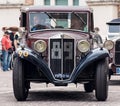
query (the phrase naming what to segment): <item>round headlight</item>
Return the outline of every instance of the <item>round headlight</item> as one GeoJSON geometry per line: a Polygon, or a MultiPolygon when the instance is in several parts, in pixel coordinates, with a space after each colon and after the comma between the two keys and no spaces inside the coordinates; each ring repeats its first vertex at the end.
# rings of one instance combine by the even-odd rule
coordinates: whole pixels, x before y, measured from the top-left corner
{"type": "Polygon", "coordinates": [[[78,42],[78,49],[79,51],[84,53],[90,50],[90,46],[89,42],[85,40],[82,40],[78,42]]]}
{"type": "Polygon", "coordinates": [[[114,45],[113,41],[109,40],[108,40],[104,42],[104,47],[108,50],[109,50],[113,49],[114,45]]]}
{"type": "Polygon", "coordinates": [[[34,43],[34,48],[36,51],[41,53],[45,51],[47,47],[47,45],[45,41],[43,40],[39,40],[34,43]]]}

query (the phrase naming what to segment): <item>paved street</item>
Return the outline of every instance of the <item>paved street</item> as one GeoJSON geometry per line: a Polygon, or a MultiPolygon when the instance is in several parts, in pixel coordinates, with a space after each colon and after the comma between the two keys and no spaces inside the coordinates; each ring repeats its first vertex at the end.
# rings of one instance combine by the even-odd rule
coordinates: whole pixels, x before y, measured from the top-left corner
{"type": "Polygon", "coordinates": [[[103,102],[101,102],[97,101],[94,95],[94,91],[93,93],[84,93],[84,90],[82,85],[80,84],[79,83],[76,89],[76,85],[71,84],[67,87],[54,87],[53,85],[49,84],[47,88],[46,85],[47,84],[31,84],[31,88],[30,93],[27,99],[27,101],[23,102],[17,102],[15,98],[14,97],[12,87],[12,71],[6,72],[4,72],[0,71],[0,106],[39,106],[37,105],[42,106],[79,106],[120,106],[120,80],[120,76],[115,76],[117,77],[112,76],[112,80],[116,80],[117,81],[112,81],[109,87],[109,93],[107,101],[103,102]]]}

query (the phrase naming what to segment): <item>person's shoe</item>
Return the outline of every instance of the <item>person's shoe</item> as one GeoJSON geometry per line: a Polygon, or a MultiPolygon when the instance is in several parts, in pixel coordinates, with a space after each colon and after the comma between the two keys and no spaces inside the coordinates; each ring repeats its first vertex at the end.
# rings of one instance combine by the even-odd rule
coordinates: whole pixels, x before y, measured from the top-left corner
{"type": "Polygon", "coordinates": [[[7,70],[3,70],[3,72],[9,71],[7,70]]]}
{"type": "Polygon", "coordinates": [[[8,72],[9,71],[12,69],[8,68],[8,72]]]}

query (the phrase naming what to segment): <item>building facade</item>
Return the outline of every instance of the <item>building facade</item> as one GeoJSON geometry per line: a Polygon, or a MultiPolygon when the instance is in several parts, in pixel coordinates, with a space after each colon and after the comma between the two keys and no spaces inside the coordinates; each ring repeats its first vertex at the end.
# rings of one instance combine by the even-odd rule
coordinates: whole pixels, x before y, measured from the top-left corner
{"type": "Polygon", "coordinates": [[[94,15],[95,27],[99,27],[100,29],[100,33],[103,39],[105,39],[107,37],[108,31],[108,27],[106,23],[112,20],[113,19],[120,17],[120,0],[87,0],[87,5],[93,9],[94,15]]]}
{"type": "Polygon", "coordinates": [[[0,36],[4,35],[3,34],[2,29],[1,31],[2,27],[7,26],[5,27],[15,26],[19,26],[19,19],[20,13],[20,9],[22,6],[31,5],[32,5],[33,1],[34,0],[0,0],[0,15],[1,13],[0,18],[0,36]]]}
{"type": "Polygon", "coordinates": [[[34,0],[34,5],[52,5],[50,6],[57,5],[61,5],[72,6],[70,5],[76,6],[80,6],[87,5],[85,1],[87,0],[34,0]]]}
{"type": "Polygon", "coordinates": [[[1,30],[2,27],[5,26],[19,26],[19,23],[20,9],[22,6],[37,5],[51,5],[51,6],[55,5],[59,5],[74,6],[88,6],[93,9],[94,15],[94,21],[95,27],[99,27],[100,29],[100,35],[101,35],[103,39],[105,39],[107,35],[108,27],[106,24],[106,22],[108,22],[112,20],[113,19],[120,17],[120,0],[0,0],[0,15],[1,13],[0,20],[0,35],[2,35],[3,34],[1,30]]]}

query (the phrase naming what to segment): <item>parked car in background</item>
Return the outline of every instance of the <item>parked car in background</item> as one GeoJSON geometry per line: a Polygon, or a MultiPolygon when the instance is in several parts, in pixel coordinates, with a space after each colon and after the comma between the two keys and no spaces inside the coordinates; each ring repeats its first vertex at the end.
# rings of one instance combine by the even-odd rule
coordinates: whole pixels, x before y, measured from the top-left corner
{"type": "MultiPolygon", "coordinates": [[[[13,86],[14,94],[15,98],[19,101],[25,101],[28,95],[30,87],[30,82],[44,83],[48,84],[51,83],[57,86],[67,86],[70,82],[75,84],[80,83],[84,84],[84,88],[86,92],[93,92],[95,89],[95,95],[97,100],[101,101],[105,101],[108,96],[108,60],[109,54],[107,49],[100,47],[94,48],[94,38],[93,40],[94,32],[94,26],[93,13],[92,9],[88,8],[79,7],[49,6],[34,6],[30,7],[23,7],[21,10],[20,23],[20,27],[23,27],[25,30],[20,43],[20,47],[15,51],[13,61],[13,86]]],[[[103,45],[107,48],[108,45],[103,45]]]]}
{"type": "Polygon", "coordinates": [[[116,19],[114,19],[107,23],[108,25],[109,30],[108,31],[108,41],[112,43],[108,44],[110,45],[109,53],[110,53],[109,69],[110,73],[109,71],[109,77],[111,77],[111,75],[120,75],[120,18],[116,19]]]}

